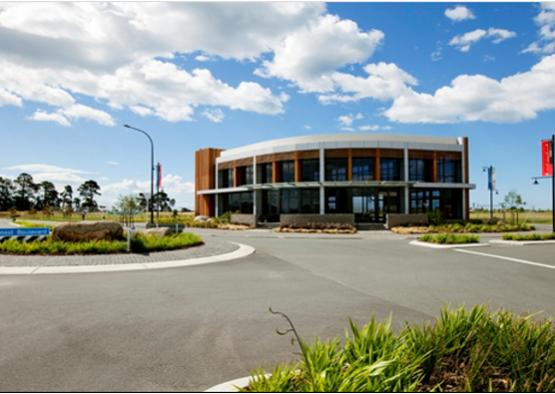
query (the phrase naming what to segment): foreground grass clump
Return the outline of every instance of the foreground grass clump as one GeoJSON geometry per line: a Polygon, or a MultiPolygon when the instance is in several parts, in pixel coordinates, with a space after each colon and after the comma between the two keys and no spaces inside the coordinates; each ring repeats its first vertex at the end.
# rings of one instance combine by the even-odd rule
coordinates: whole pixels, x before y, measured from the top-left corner
{"type": "Polygon", "coordinates": [[[52,225],[42,224],[32,222],[24,221],[19,221],[15,222],[18,226],[25,228],[49,228],[51,232],[53,230],[55,226],[52,225]]]}
{"type": "Polygon", "coordinates": [[[476,235],[464,234],[440,233],[442,234],[426,234],[419,237],[418,240],[425,242],[440,244],[461,244],[478,243],[480,238],[476,235]]]}
{"type": "Polygon", "coordinates": [[[299,336],[291,323],[291,329],[279,333],[294,332],[301,349],[301,359],[298,363],[278,365],[268,377],[263,370],[256,370],[245,392],[333,392],[348,391],[352,392],[445,391],[449,392],[472,391],[496,391],[549,392],[555,390],[555,330],[552,321],[538,322],[529,317],[521,317],[506,311],[491,313],[483,306],[478,306],[469,311],[462,308],[453,310],[443,309],[438,320],[433,324],[407,326],[397,334],[393,332],[389,321],[378,323],[373,319],[361,328],[352,322],[343,343],[337,338],[324,342],[316,340],[307,345],[299,336]]]}
{"type": "MultiPolygon", "coordinates": [[[[126,253],[127,249],[127,242],[122,240],[120,241],[87,241],[77,242],[55,241],[50,237],[43,241],[38,241],[24,242],[13,239],[6,240],[0,243],[0,253],[16,254],[21,255],[78,255],[101,254],[126,253]]],[[[161,237],[152,235],[145,235],[137,234],[133,236],[131,243],[131,252],[136,253],[142,253],[171,250],[180,249],[203,244],[202,238],[192,233],[182,233],[180,234],[161,237]]]]}
{"type": "Polygon", "coordinates": [[[546,233],[540,234],[536,233],[528,234],[504,234],[502,238],[503,238],[503,240],[526,241],[534,241],[551,240],[555,240],[555,233],[553,232],[551,233],[546,233]]]}

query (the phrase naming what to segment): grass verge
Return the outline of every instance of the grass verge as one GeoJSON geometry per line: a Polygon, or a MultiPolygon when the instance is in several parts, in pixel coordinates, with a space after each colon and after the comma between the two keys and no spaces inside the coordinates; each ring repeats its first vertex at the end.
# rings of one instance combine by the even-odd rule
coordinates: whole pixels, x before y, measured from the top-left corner
{"type": "Polygon", "coordinates": [[[550,233],[545,233],[541,234],[537,233],[527,234],[504,234],[502,237],[503,240],[526,241],[534,241],[551,240],[555,240],[555,232],[550,233]]]}
{"type": "MultiPolygon", "coordinates": [[[[127,241],[88,241],[78,242],[54,241],[50,237],[43,241],[38,241],[24,242],[13,239],[6,240],[0,243],[0,253],[23,255],[79,255],[102,254],[126,253],[127,245],[127,241]]],[[[196,234],[188,233],[179,234],[162,237],[157,236],[136,234],[132,239],[131,246],[131,252],[136,253],[142,253],[180,249],[203,244],[202,238],[196,234]]]]}
{"type": "Polygon", "coordinates": [[[295,363],[278,365],[268,377],[264,376],[265,371],[261,369],[254,371],[248,387],[242,390],[249,392],[413,392],[432,391],[455,392],[467,391],[520,392],[550,392],[555,390],[555,329],[552,321],[537,322],[530,316],[522,317],[506,311],[491,313],[483,306],[477,306],[469,311],[463,308],[451,310],[444,308],[435,323],[422,325],[407,325],[398,334],[391,330],[391,320],[379,323],[373,320],[361,327],[350,321],[350,333],[346,333],[343,342],[338,337],[325,342],[316,339],[309,344],[299,337],[293,325],[286,331],[295,333],[301,352],[301,359],[295,363]]]}
{"type": "Polygon", "coordinates": [[[419,237],[418,240],[424,242],[440,244],[461,244],[478,243],[480,239],[478,235],[464,234],[441,233],[439,234],[426,234],[419,237]]]}

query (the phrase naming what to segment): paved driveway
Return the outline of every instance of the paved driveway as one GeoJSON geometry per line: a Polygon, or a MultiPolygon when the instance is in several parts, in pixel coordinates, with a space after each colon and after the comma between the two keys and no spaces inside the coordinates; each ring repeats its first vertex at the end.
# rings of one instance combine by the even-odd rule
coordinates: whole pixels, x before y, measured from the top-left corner
{"type": "MultiPolygon", "coordinates": [[[[402,237],[380,232],[339,238],[335,237],[294,236],[281,238],[265,231],[243,232],[200,231],[205,235],[244,243],[257,247],[256,254],[241,260],[204,266],[138,272],[0,277],[0,391],[106,391],[144,391],[201,390],[225,380],[243,376],[255,367],[295,358],[289,339],[275,334],[274,329],[284,327],[283,321],[267,312],[269,306],[288,313],[304,337],[342,335],[350,317],[362,322],[373,314],[382,319],[392,313],[397,328],[406,320],[414,322],[430,320],[445,302],[470,305],[484,302],[519,312],[544,311],[544,316],[555,316],[555,270],[487,256],[415,247],[402,237]]],[[[474,250],[496,255],[529,254],[529,259],[548,264],[555,251],[555,245],[518,247],[490,247],[474,250]]]]}

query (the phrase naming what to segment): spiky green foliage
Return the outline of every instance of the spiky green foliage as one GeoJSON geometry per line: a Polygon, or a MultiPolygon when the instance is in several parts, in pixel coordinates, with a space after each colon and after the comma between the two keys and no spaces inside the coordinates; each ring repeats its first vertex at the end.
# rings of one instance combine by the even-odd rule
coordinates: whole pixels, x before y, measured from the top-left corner
{"type": "Polygon", "coordinates": [[[506,311],[490,313],[485,306],[478,306],[468,310],[461,308],[452,310],[444,308],[436,322],[422,325],[408,325],[397,333],[391,330],[390,320],[378,324],[374,319],[360,328],[353,321],[342,345],[337,337],[325,342],[316,339],[308,345],[302,342],[302,358],[298,363],[278,365],[268,376],[263,370],[255,371],[248,387],[243,391],[262,392],[303,392],[326,391],[336,392],[463,391],[504,391],[547,392],[555,390],[555,331],[552,321],[539,322],[531,316],[522,317],[506,311]]]}
{"type": "Polygon", "coordinates": [[[532,241],[551,240],[555,240],[555,232],[550,232],[552,233],[547,233],[539,234],[541,233],[523,234],[504,234],[502,238],[505,240],[526,241],[532,241]]]}
{"type": "Polygon", "coordinates": [[[464,234],[441,233],[439,234],[427,234],[423,235],[418,238],[420,241],[432,243],[443,244],[459,244],[478,243],[480,238],[476,235],[464,234]]]}

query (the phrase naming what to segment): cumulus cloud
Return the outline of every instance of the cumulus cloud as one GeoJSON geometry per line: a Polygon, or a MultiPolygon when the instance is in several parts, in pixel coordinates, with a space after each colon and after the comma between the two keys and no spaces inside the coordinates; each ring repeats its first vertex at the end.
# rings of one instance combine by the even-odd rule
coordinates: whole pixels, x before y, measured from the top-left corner
{"type": "Polygon", "coordinates": [[[372,125],[362,125],[358,127],[358,130],[361,131],[387,131],[391,130],[391,126],[385,126],[374,124],[370,124],[372,125]]]}
{"type": "Polygon", "coordinates": [[[115,123],[111,115],[103,111],[80,104],[74,104],[67,107],[59,109],[56,112],[48,113],[42,110],[37,110],[33,115],[29,117],[30,120],[43,121],[52,121],[66,127],[71,125],[70,120],[85,119],[91,120],[106,126],[114,126],[115,123]]]}
{"type": "Polygon", "coordinates": [[[314,3],[261,3],[245,5],[237,3],[217,4],[183,3],[11,3],[0,7],[0,69],[0,105],[21,105],[26,100],[58,107],[47,115],[45,109],[30,118],[55,120],[60,124],[83,118],[94,120],[103,125],[111,125],[114,120],[98,112],[78,106],[76,93],[102,100],[115,110],[126,108],[142,116],[156,116],[169,121],[191,120],[196,106],[221,106],[233,109],[269,114],[281,113],[288,96],[275,94],[257,83],[245,81],[232,86],[218,79],[207,69],[184,70],[171,62],[177,54],[201,51],[206,56],[216,56],[228,59],[253,59],[277,46],[292,32],[320,17],[325,11],[325,5],[314,3]],[[187,34],[183,34],[183,25],[187,25],[187,34]]]}
{"type": "Polygon", "coordinates": [[[446,9],[444,15],[451,20],[457,22],[466,20],[475,19],[475,17],[472,11],[468,8],[464,6],[459,5],[455,6],[456,7],[446,9]]]}
{"type": "Polygon", "coordinates": [[[42,110],[38,110],[27,119],[38,121],[45,121],[54,122],[66,127],[70,126],[71,124],[66,117],[58,113],[48,113],[42,110]]]}
{"type": "Polygon", "coordinates": [[[453,46],[462,52],[468,52],[472,45],[485,38],[490,38],[494,44],[498,44],[510,38],[516,37],[516,33],[505,29],[495,28],[489,28],[488,30],[478,29],[453,37],[449,43],[449,45],[453,46]]]}
{"type": "Polygon", "coordinates": [[[12,172],[13,177],[17,176],[19,173],[23,172],[31,174],[36,182],[49,181],[59,185],[70,183],[80,183],[86,181],[85,176],[92,173],[85,171],[53,165],[38,163],[32,163],[30,164],[23,164],[5,167],[4,170],[12,172]]]}
{"type": "Polygon", "coordinates": [[[217,108],[212,110],[208,109],[207,109],[202,113],[204,117],[208,119],[210,121],[216,123],[221,123],[225,117],[224,113],[221,109],[217,108]]]}
{"type": "Polygon", "coordinates": [[[337,118],[337,119],[340,124],[342,130],[347,131],[355,131],[352,127],[355,120],[360,120],[364,118],[364,116],[360,113],[354,114],[350,113],[348,114],[342,115],[337,118]]]}
{"type": "Polygon", "coordinates": [[[348,20],[343,20],[334,15],[326,15],[319,18],[307,26],[289,35],[274,50],[274,55],[271,61],[264,61],[262,67],[255,72],[259,75],[266,77],[276,77],[292,81],[305,92],[324,92],[332,90],[334,86],[332,75],[335,71],[346,65],[360,63],[367,60],[374,52],[377,46],[382,42],[384,35],[381,31],[376,30],[362,31],[355,22],[348,20]]]}
{"type": "Polygon", "coordinates": [[[538,40],[531,43],[523,52],[525,53],[550,54],[555,52],[555,2],[544,2],[540,4],[540,11],[535,18],[535,23],[539,26],[538,36],[538,40]]]}

